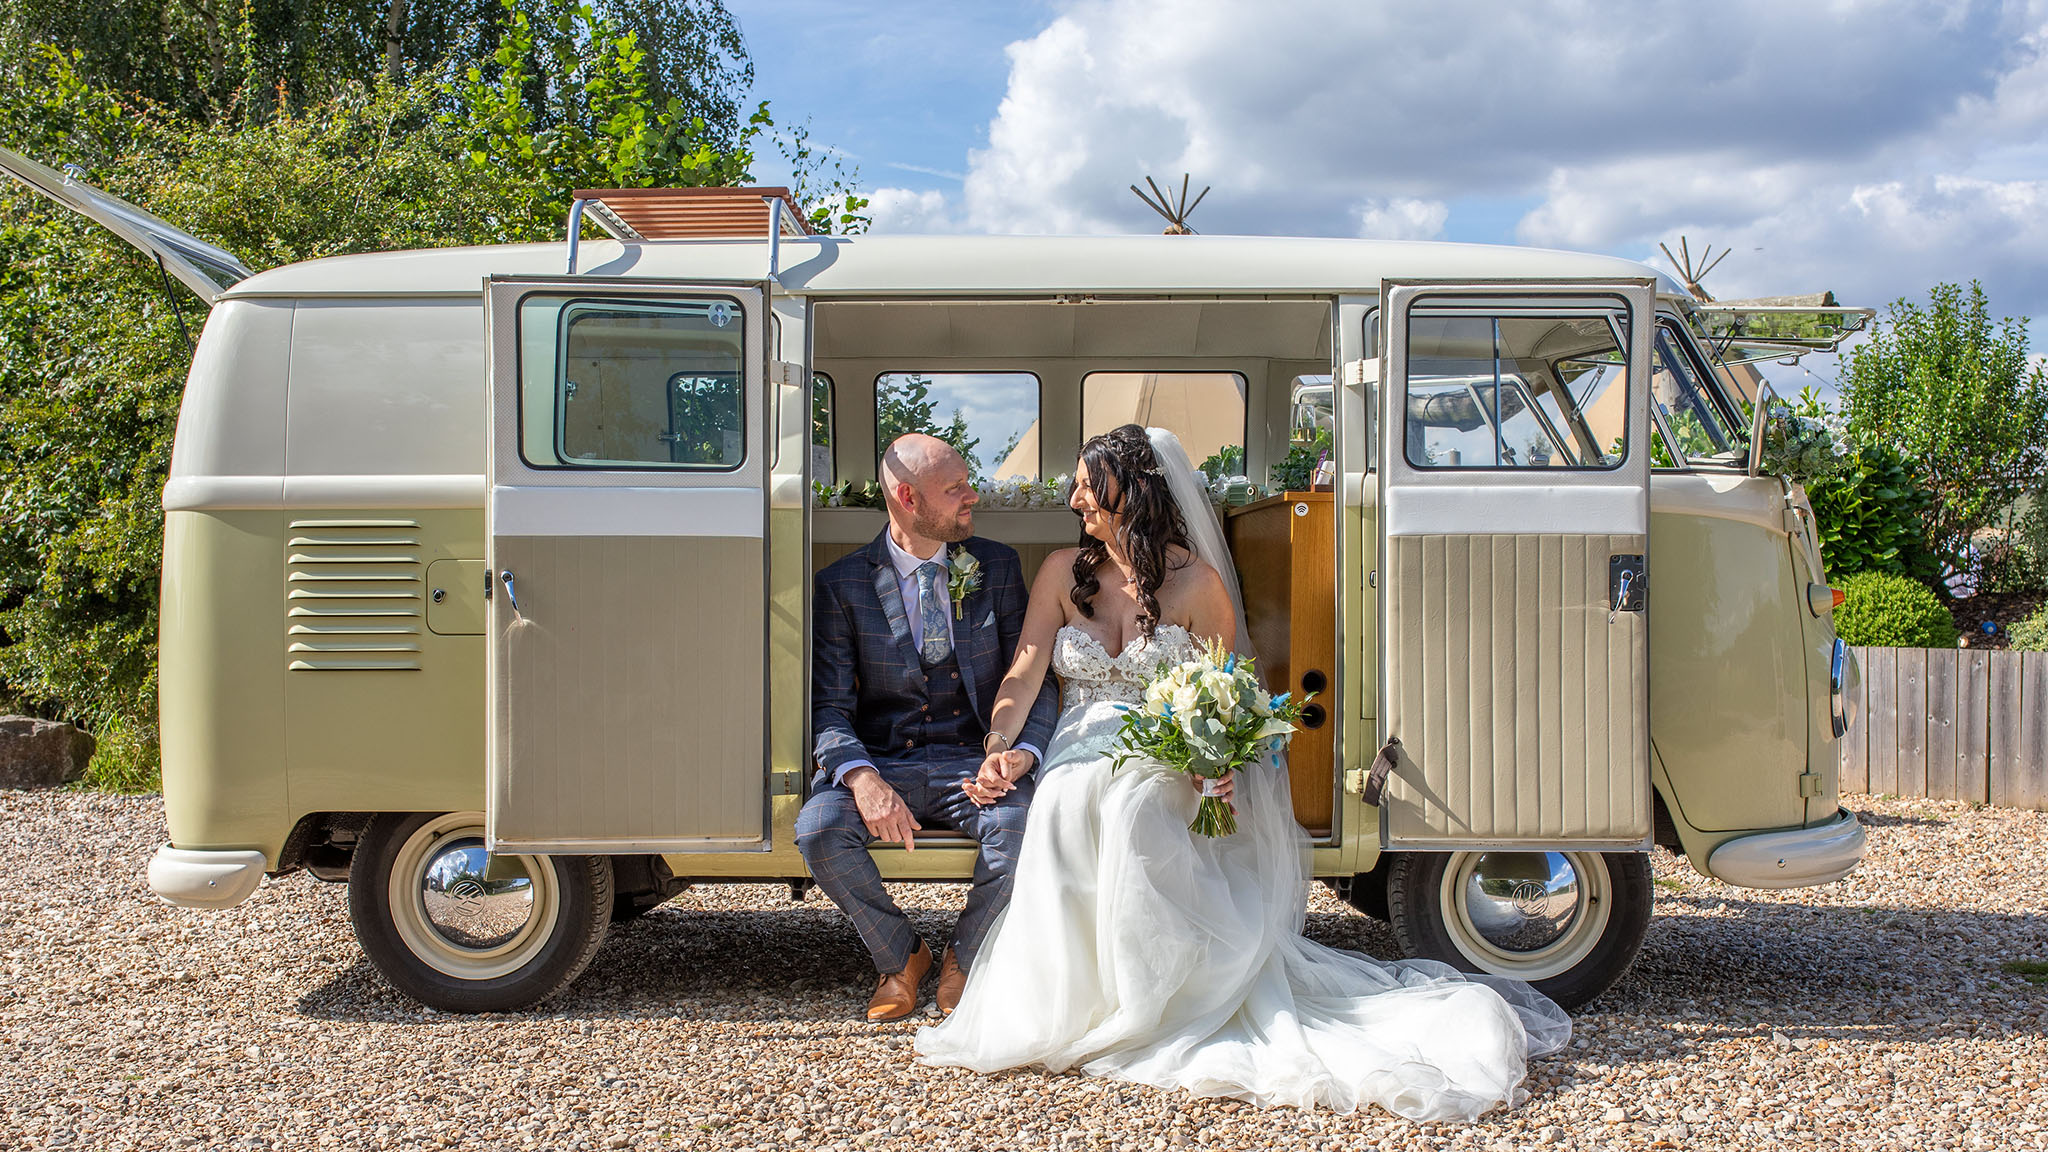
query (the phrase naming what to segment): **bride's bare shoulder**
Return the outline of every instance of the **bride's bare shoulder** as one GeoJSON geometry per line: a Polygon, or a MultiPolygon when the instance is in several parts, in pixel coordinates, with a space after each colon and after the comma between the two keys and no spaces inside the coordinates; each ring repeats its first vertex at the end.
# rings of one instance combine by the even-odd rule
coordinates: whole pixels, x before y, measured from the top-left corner
{"type": "Polygon", "coordinates": [[[1076,547],[1068,547],[1051,552],[1040,565],[1033,583],[1034,591],[1042,589],[1062,595],[1071,588],[1074,582],[1074,563],[1081,550],[1076,547]]]}

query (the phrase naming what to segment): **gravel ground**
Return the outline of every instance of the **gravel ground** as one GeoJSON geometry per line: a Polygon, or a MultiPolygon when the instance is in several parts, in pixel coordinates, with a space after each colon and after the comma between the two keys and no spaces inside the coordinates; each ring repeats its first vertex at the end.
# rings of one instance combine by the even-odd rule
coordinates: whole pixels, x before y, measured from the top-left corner
{"type": "MultiPolygon", "coordinates": [[[[1659,853],[1657,916],[1632,974],[1580,1016],[1573,1048],[1532,1068],[1527,1102],[1468,1127],[1421,1127],[1375,1111],[1352,1115],[1265,1110],[1064,1075],[1021,1073],[989,1078],[914,1063],[910,1027],[856,1023],[871,983],[852,930],[819,898],[792,904],[785,886],[696,889],[614,934],[576,986],[532,1015],[455,1017],[424,1010],[390,991],[360,957],[346,919],[344,889],[295,874],[225,913],[172,910],[146,894],[142,868],[164,833],[155,798],[0,792],[0,851],[15,877],[0,894],[0,1147],[920,1149],[1411,1148],[1796,1148],[2007,1149],[2048,1147],[2048,990],[2001,971],[2008,960],[2047,960],[2048,815],[1934,802],[1852,798],[1872,838],[1869,859],[1851,879],[1820,889],[1777,894],[1732,890],[1659,853]]],[[[1391,933],[1316,891],[1308,927],[1317,940],[1394,956],[1391,933]]],[[[940,938],[962,895],[958,886],[914,886],[897,890],[932,939],[940,938]]]]}

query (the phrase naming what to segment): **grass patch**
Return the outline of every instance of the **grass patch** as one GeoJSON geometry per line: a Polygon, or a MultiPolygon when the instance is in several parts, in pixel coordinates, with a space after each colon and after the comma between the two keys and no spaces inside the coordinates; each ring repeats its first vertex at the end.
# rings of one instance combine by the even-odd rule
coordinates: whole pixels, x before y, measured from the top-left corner
{"type": "Polygon", "coordinates": [[[85,789],[128,794],[153,793],[161,790],[160,749],[153,730],[142,730],[124,721],[114,720],[95,733],[98,742],[85,774],[77,786],[85,789]]]}
{"type": "Polygon", "coordinates": [[[2027,960],[2006,961],[2001,966],[2001,970],[2009,974],[2020,976],[2032,985],[2048,985],[2048,962],[2027,960]]]}
{"type": "Polygon", "coordinates": [[[1666,877],[1655,877],[1652,882],[1656,887],[1671,891],[1684,891],[1684,884],[1674,879],[1666,877]]]}

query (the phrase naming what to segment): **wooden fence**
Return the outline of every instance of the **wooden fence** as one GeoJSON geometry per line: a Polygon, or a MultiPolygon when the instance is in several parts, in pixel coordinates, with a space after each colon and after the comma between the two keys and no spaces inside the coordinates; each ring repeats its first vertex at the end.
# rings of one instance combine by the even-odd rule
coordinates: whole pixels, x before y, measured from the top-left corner
{"type": "Polygon", "coordinates": [[[2048,652],[1869,647],[1853,649],[1863,671],[1859,717],[1841,743],[1841,791],[1975,801],[2048,811],[2048,652]]]}

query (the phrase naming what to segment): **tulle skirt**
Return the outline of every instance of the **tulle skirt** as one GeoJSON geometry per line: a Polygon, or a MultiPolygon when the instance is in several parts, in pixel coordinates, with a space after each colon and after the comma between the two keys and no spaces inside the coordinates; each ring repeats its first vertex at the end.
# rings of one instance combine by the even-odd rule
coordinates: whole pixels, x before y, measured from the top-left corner
{"type": "Polygon", "coordinates": [[[985,1072],[1034,1065],[1273,1105],[1352,1110],[1371,1103],[1414,1120],[1469,1120],[1514,1099],[1530,1058],[1561,1049],[1570,1037],[1570,1021],[1559,1007],[1523,983],[1463,974],[1431,961],[1384,962],[1303,938],[1309,844],[1292,816],[1284,764],[1270,763],[1240,772],[1236,802],[1240,831],[1214,840],[1188,831],[1197,799],[1186,778],[1155,763],[1130,762],[1116,769],[1107,753],[1120,714],[1100,703],[1064,716],[1033,804],[1009,905],[984,944],[955,1015],[915,1037],[921,1059],[985,1072]]]}

